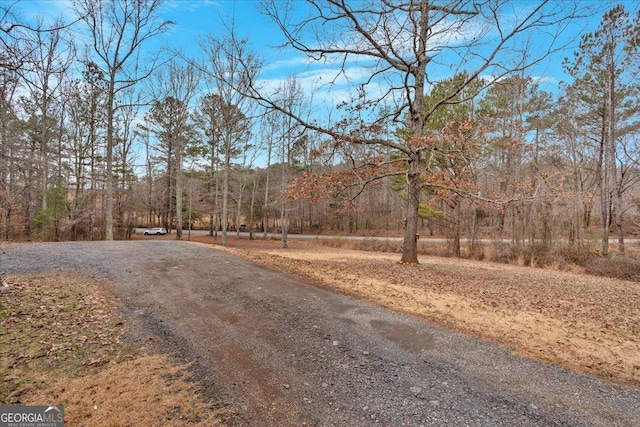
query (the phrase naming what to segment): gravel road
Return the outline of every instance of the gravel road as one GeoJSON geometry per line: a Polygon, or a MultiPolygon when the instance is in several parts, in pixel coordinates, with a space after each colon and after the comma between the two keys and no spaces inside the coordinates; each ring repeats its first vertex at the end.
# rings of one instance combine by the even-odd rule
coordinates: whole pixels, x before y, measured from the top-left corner
{"type": "Polygon", "coordinates": [[[367,305],[344,296],[299,283],[279,273],[268,271],[202,245],[168,240],[147,240],[143,241],[6,244],[0,245],[0,275],[49,272],[79,272],[112,280],[124,312],[141,320],[138,342],[152,342],[156,350],[170,352],[184,361],[194,362],[194,370],[203,383],[205,395],[237,411],[230,424],[248,426],[640,426],[640,391],[575,374],[558,366],[538,363],[512,355],[509,350],[490,343],[467,337],[411,317],[367,305]]]}

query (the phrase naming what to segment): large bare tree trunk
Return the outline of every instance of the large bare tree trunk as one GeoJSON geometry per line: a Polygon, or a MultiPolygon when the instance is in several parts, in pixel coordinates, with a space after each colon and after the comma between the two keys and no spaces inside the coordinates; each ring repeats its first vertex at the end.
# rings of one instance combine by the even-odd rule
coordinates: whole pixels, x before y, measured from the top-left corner
{"type": "Polygon", "coordinates": [[[416,158],[409,162],[409,170],[407,174],[407,182],[408,194],[405,213],[405,223],[403,240],[402,255],[400,263],[405,264],[418,264],[417,249],[418,213],[422,184],[420,180],[419,166],[420,158],[418,154],[416,158]]]}
{"type": "Polygon", "coordinates": [[[427,35],[430,31],[429,20],[429,12],[430,6],[427,1],[422,1],[420,5],[419,21],[416,36],[418,40],[415,67],[410,71],[414,79],[413,88],[413,99],[410,104],[411,122],[411,139],[408,143],[407,201],[406,208],[406,221],[403,240],[403,250],[400,263],[409,264],[418,264],[417,249],[417,233],[419,204],[422,190],[421,169],[422,154],[419,148],[423,137],[424,127],[426,118],[424,112],[426,68],[429,59],[426,54],[427,50],[427,35]],[[418,141],[418,147],[414,147],[418,141]]]}

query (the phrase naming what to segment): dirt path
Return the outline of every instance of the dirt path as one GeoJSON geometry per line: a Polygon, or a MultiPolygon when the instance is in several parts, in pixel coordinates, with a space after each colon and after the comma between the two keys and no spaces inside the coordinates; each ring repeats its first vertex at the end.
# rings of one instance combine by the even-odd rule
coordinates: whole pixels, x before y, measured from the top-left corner
{"type": "Polygon", "coordinates": [[[332,292],[299,283],[279,273],[265,270],[203,245],[165,240],[153,241],[3,245],[0,272],[8,274],[74,270],[112,280],[126,313],[139,319],[140,329],[131,339],[190,362],[203,383],[203,392],[212,398],[224,401],[238,413],[232,423],[239,426],[336,426],[401,425],[546,426],[637,426],[640,419],[640,392],[576,374],[562,368],[517,357],[497,345],[457,334],[414,318],[371,306],[332,292]]]}

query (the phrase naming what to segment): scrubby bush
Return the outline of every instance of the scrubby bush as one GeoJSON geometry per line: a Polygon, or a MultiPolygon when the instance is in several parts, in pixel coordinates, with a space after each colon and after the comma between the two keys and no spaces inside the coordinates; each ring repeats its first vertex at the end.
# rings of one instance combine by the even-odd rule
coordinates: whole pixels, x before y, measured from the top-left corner
{"type": "Polygon", "coordinates": [[[602,257],[591,260],[585,268],[586,273],[598,276],[618,278],[619,279],[634,281],[640,281],[640,260],[627,256],[615,256],[611,257],[602,257]]]}
{"type": "MultiPolygon", "coordinates": [[[[473,249],[467,244],[463,249],[463,257],[483,261],[551,269],[563,271],[583,271],[590,274],[636,281],[640,281],[640,257],[630,256],[600,257],[597,247],[589,244],[574,245],[570,244],[556,244],[546,243],[518,244],[501,241],[488,242],[483,241],[474,243],[473,249]]],[[[400,253],[402,249],[402,242],[398,240],[375,239],[352,240],[348,239],[322,239],[322,244],[332,247],[378,252],[400,253]]],[[[451,241],[419,240],[418,245],[418,252],[422,255],[449,257],[453,254],[451,241]]]]}
{"type": "Polygon", "coordinates": [[[577,245],[560,244],[552,247],[548,254],[548,258],[546,265],[558,264],[561,266],[569,266],[576,265],[581,267],[585,267],[595,259],[600,258],[597,250],[588,245],[575,246],[577,245]]]}
{"type": "Polygon", "coordinates": [[[379,252],[385,252],[400,253],[402,250],[402,242],[395,241],[384,239],[366,239],[362,240],[358,240],[357,249],[361,250],[379,252]]]}

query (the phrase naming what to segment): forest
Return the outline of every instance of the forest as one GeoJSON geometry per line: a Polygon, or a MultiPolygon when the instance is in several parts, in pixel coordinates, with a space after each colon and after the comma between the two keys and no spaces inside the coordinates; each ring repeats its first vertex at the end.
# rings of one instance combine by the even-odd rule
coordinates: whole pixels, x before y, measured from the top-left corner
{"type": "Polygon", "coordinates": [[[268,64],[229,23],[222,35],[203,35],[197,41],[199,55],[187,56],[177,47],[151,48],[174,23],[161,17],[161,0],[72,0],[69,14],[54,21],[21,16],[18,1],[0,4],[0,203],[1,221],[0,240],[110,240],[127,238],[134,227],[165,226],[180,240],[184,229],[204,229],[223,238],[236,231],[281,233],[284,247],[288,233],[403,236],[402,262],[417,263],[417,235],[449,238],[453,255],[460,256],[466,243],[482,239],[507,239],[522,245],[596,245],[599,254],[625,253],[625,240],[640,235],[640,109],[640,13],[629,4],[595,4],[607,10],[589,10],[583,2],[530,2],[520,10],[513,1],[362,1],[256,2],[257,9],[280,28],[282,45],[320,63],[327,61],[338,80],[355,63],[367,74],[353,82],[351,94],[323,112],[295,74],[282,79],[277,85],[267,85],[260,75],[268,64]],[[549,84],[534,68],[549,58],[559,61],[570,79],[549,84]],[[571,35],[578,46],[570,51],[563,35],[579,19],[597,19],[596,30],[571,35]]]}

